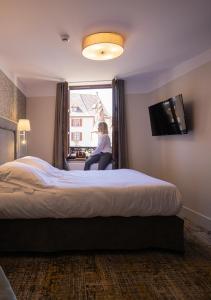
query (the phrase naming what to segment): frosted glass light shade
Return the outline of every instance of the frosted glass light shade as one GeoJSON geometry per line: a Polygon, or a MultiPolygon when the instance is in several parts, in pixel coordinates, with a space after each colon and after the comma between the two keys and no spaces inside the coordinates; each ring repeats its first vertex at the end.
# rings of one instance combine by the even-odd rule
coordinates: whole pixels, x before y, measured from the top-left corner
{"type": "Polygon", "coordinates": [[[18,124],[18,131],[29,131],[31,130],[30,125],[30,121],[27,119],[19,119],[18,124]]]}
{"type": "Polygon", "coordinates": [[[87,36],[83,39],[82,46],[82,52],[83,56],[89,59],[96,60],[109,60],[115,58],[119,56],[123,53],[124,49],[123,47],[124,45],[124,39],[120,34],[116,33],[96,33],[87,36]]]}

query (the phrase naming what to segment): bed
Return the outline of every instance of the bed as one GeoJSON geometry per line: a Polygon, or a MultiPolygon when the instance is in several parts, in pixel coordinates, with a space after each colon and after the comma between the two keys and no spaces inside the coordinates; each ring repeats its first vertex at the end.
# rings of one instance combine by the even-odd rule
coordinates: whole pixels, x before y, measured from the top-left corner
{"type": "Polygon", "coordinates": [[[42,252],[50,252],[72,250],[133,250],[151,248],[165,249],[184,252],[183,231],[183,220],[176,216],[181,207],[180,196],[176,186],[133,170],[87,171],[61,171],[54,168],[42,160],[34,157],[26,157],[14,161],[16,150],[15,144],[16,128],[8,122],[4,122],[4,127],[0,120],[0,160],[1,164],[0,169],[0,251],[7,252],[27,251],[42,252]]]}

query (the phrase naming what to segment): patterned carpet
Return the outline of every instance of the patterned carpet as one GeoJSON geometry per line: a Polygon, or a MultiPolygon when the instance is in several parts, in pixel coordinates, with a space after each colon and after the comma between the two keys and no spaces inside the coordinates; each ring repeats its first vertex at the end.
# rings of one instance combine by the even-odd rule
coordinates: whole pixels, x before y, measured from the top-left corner
{"type": "Polygon", "coordinates": [[[176,299],[207,300],[211,299],[211,247],[205,244],[193,234],[189,226],[186,226],[186,251],[185,255],[181,255],[167,252],[155,251],[96,253],[75,253],[52,256],[0,256],[0,263],[12,286],[18,300],[66,300],[70,299],[83,300],[85,299],[90,300],[96,299],[103,300],[117,300],[121,299],[128,300],[139,299],[143,300],[152,299],[176,299]]]}

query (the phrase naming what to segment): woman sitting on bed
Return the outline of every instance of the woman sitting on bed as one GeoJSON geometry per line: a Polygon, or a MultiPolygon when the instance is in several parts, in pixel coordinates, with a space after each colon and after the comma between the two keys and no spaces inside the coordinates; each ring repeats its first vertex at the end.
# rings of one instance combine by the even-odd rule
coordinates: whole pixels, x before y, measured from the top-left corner
{"type": "Polygon", "coordinates": [[[98,146],[92,153],[90,157],[86,160],[84,170],[89,170],[92,164],[99,162],[98,163],[98,170],[103,170],[111,163],[112,159],[112,151],[110,139],[108,133],[108,128],[107,123],[103,122],[100,122],[98,126],[98,146]]]}

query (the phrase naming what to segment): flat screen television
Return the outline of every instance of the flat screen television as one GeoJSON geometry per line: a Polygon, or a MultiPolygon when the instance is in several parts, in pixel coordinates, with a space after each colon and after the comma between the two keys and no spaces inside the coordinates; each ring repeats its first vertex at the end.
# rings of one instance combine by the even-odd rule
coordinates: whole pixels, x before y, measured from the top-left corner
{"type": "Polygon", "coordinates": [[[151,125],[152,135],[155,136],[166,135],[185,134],[188,132],[185,119],[183,100],[182,94],[176,96],[166,100],[158,103],[149,107],[149,112],[151,125]]]}

